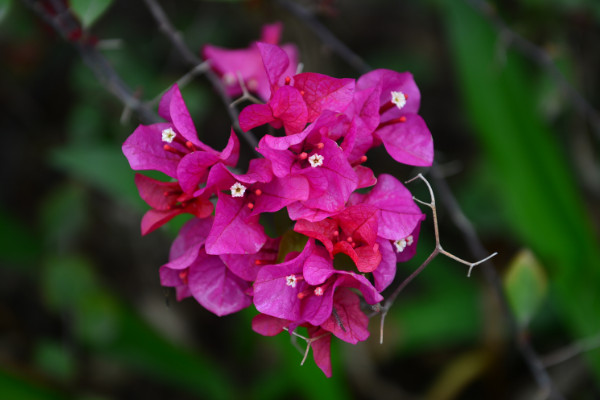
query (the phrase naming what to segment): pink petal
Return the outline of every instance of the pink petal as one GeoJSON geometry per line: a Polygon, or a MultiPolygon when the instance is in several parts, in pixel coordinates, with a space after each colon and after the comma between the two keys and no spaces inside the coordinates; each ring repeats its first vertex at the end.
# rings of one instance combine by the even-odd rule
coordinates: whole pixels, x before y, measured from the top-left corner
{"type": "Polygon", "coordinates": [[[303,131],[299,133],[287,135],[282,137],[278,137],[269,135],[265,135],[261,140],[261,145],[266,146],[274,150],[286,150],[295,145],[300,143],[304,141],[310,132],[310,126],[303,131]]]}
{"type": "Polygon", "coordinates": [[[388,240],[379,238],[377,241],[382,258],[382,259],[377,268],[372,273],[373,275],[375,288],[380,292],[387,288],[393,281],[396,273],[396,254],[390,241],[388,240]]]}
{"type": "Polygon", "coordinates": [[[309,327],[308,331],[310,338],[319,338],[311,343],[311,345],[313,352],[313,357],[317,365],[327,377],[332,377],[332,371],[330,354],[331,336],[328,332],[318,327],[309,327]]]}
{"type": "Polygon", "coordinates": [[[252,213],[254,215],[265,212],[275,212],[296,201],[302,201],[307,199],[309,194],[309,185],[307,179],[302,176],[288,176],[280,178],[276,178],[265,184],[259,186],[262,194],[256,198],[255,206],[252,213]]]}
{"type": "Polygon", "coordinates": [[[303,270],[303,276],[307,283],[312,286],[317,286],[322,284],[337,272],[334,268],[332,258],[320,247],[315,247],[314,253],[308,257],[304,263],[303,270]]]}
{"type": "Polygon", "coordinates": [[[407,72],[400,73],[392,70],[382,69],[377,69],[366,74],[359,78],[356,85],[357,89],[363,90],[377,85],[381,85],[380,100],[381,105],[388,103],[391,99],[391,91],[403,92],[407,97],[406,105],[400,110],[406,113],[417,113],[420,105],[420,93],[418,88],[411,73],[407,72]]]}
{"type": "MultiPolygon", "coordinates": [[[[415,228],[410,234],[413,238],[413,242],[411,245],[407,245],[402,252],[396,252],[396,262],[405,262],[411,259],[416,253],[418,240],[420,231],[421,222],[420,220],[415,228]]],[[[425,219],[425,215],[423,215],[423,220],[425,219]]]]}
{"type": "Polygon", "coordinates": [[[245,107],[240,113],[239,118],[239,122],[240,126],[243,131],[247,131],[254,128],[271,122],[275,120],[270,106],[266,104],[252,104],[245,107]]]}
{"type": "Polygon", "coordinates": [[[364,197],[353,195],[350,200],[350,204],[356,204],[357,200],[374,206],[379,209],[378,226],[378,236],[392,240],[402,239],[409,235],[424,216],[421,211],[412,198],[412,195],[404,185],[391,175],[383,174],[378,177],[378,182],[371,191],[364,197]]]}
{"type": "Polygon", "coordinates": [[[373,171],[369,168],[361,165],[354,166],[354,170],[358,178],[357,190],[358,189],[369,187],[374,185],[378,182],[374,175],[373,171]]]}
{"type": "MultiPolygon", "coordinates": [[[[176,178],[176,169],[181,156],[163,149],[165,144],[162,140],[162,131],[173,126],[168,123],[159,123],[148,126],[139,125],[132,134],[127,138],[122,147],[122,151],[127,158],[133,170],[156,170],[164,173],[173,178],[176,178]]],[[[177,143],[172,143],[171,146],[180,150],[177,143]]]]}
{"type": "Polygon", "coordinates": [[[203,307],[219,316],[227,315],[247,307],[252,303],[251,297],[246,294],[249,284],[233,274],[226,266],[218,256],[211,256],[201,252],[195,263],[190,267],[188,275],[188,285],[191,292],[194,297],[203,307]]]}
{"type": "Polygon", "coordinates": [[[298,158],[290,151],[286,150],[275,150],[264,144],[267,136],[265,136],[259,143],[257,150],[260,153],[271,162],[272,171],[274,175],[281,178],[291,174],[292,166],[298,158]]]}
{"type": "Polygon", "coordinates": [[[288,284],[287,276],[296,275],[301,276],[304,263],[308,256],[314,251],[315,247],[313,242],[309,241],[302,252],[292,259],[276,265],[267,265],[258,271],[257,277],[254,283],[254,304],[259,312],[279,318],[287,319],[291,321],[296,321],[300,319],[301,311],[301,301],[298,297],[298,293],[302,292],[308,286],[306,282],[302,280],[298,280],[294,286],[288,284]]]}
{"type": "Polygon", "coordinates": [[[146,212],[143,217],[141,223],[141,231],[143,236],[150,233],[166,223],[176,216],[186,212],[194,215],[199,218],[204,218],[208,216],[212,213],[213,207],[212,203],[209,200],[197,198],[185,207],[177,207],[170,210],[158,210],[152,209],[146,212]]]}
{"type": "MultiPolygon", "coordinates": [[[[315,239],[322,243],[330,254],[333,252],[333,245],[332,240],[334,233],[338,231],[338,223],[332,219],[325,219],[320,221],[314,222],[303,219],[299,219],[294,226],[294,231],[315,239]]],[[[319,284],[320,282],[312,284],[319,284]]]]}
{"type": "Polygon", "coordinates": [[[339,253],[343,253],[349,256],[354,262],[358,271],[365,273],[371,272],[376,269],[381,261],[381,255],[379,252],[377,244],[371,246],[367,245],[359,246],[355,248],[351,246],[351,244],[346,241],[340,241],[335,244],[332,253],[334,255],[339,253]]]}
{"type": "Polygon", "coordinates": [[[266,43],[276,45],[279,43],[281,35],[283,28],[283,24],[280,22],[274,22],[276,23],[262,25],[261,33],[261,37],[260,41],[266,43]]]}
{"type": "Polygon", "coordinates": [[[220,256],[223,261],[232,272],[241,278],[247,281],[255,281],[259,270],[265,265],[276,263],[280,240],[279,238],[276,239],[268,238],[265,244],[258,253],[246,255],[234,254],[224,254],[220,256]]]}
{"type": "Polygon", "coordinates": [[[169,210],[172,203],[176,203],[177,199],[181,193],[181,188],[177,182],[167,182],[159,181],[138,173],[136,173],[134,180],[141,198],[150,206],[155,209],[164,211],[169,210]]]}
{"type": "Polygon", "coordinates": [[[230,137],[226,146],[225,149],[221,152],[220,157],[224,164],[229,166],[236,167],[239,157],[239,152],[240,144],[236,134],[232,128],[231,130],[230,137]]]}
{"type": "Polygon", "coordinates": [[[368,323],[369,319],[362,311],[360,307],[360,300],[357,294],[346,288],[341,287],[335,292],[334,299],[334,308],[339,318],[339,320],[332,314],[328,320],[321,324],[322,328],[332,333],[339,338],[351,344],[356,344],[357,342],[366,340],[369,336],[368,323]]]}
{"type": "Polygon", "coordinates": [[[430,132],[427,126],[421,117],[416,114],[405,114],[406,121],[384,126],[378,129],[375,133],[382,141],[387,151],[394,160],[405,164],[417,166],[431,166],[433,161],[433,140],[430,132]]]}
{"type": "Polygon", "coordinates": [[[316,73],[303,73],[294,76],[294,86],[299,90],[304,92],[303,97],[308,107],[308,122],[312,122],[320,115],[323,110],[328,110],[336,112],[343,112],[352,100],[354,91],[355,83],[353,79],[339,79],[316,73]]]}
{"type": "Polygon", "coordinates": [[[171,246],[169,258],[170,262],[164,265],[168,268],[179,270],[189,267],[197,258],[199,250],[204,244],[212,225],[214,219],[211,217],[202,219],[195,218],[187,222],[181,229],[178,235],[171,246]]]}
{"type": "Polygon", "coordinates": [[[183,213],[182,209],[165,210],[165,211],[150,209],[152,210],[147,211],[142,218],[141,225],[141,231],[142,235],[148,234],[155,230],[176,216],[183,213]]]}
{"type": "Polygon", "coordinates": [[[262,58],[267,76],[271,86],[271,91],[275,92],[276,88],[280,85],[280,81],[284,73],[288,68],[289,64],[289,60],[286,52],[276,45],[266,43],[258,42],[257,46],[262,58]]]}
{"type": "Polygon", "coordinates": [[[250,216],[251,211],[247,206],[244,198],[234,198],[228,194],[224,194],[219,191],[214,223],[210,233],[206,241],[206,252],[209,254],[252,254],[258,252],[265,242],[267,238],[264,232],[264,228],[259,222],[259,216],[250,216]]]}
{"type": "Polygon", "coordinates": [[[378,227],[377,214],[378,209],[374,206],[367,204],[359,204],[347,207],[339,214],[335,217],[338,221],[345,235],[347,235],[371,245],[374,244],[377,237],[377,231],[378,227]]]}
{"type": "Polygon", "coordinates": [[[163,96],[159,104],[159,115],[167,120],[172,122],[177,132],[178,132],[187,140],[191,142],[198,147],[207,150],[205,145],[199,141],[194,124],[180,92],[178,85],[174,84],[163,96]]]}
{"type": "Polygon", "coordinates": [[[298,90],[289,86],[282,86],[273,94],[269,104],[271,108],[273,117],[281,121],[285,129],[286,135],[294,134],[303,131],[306,126],[308,113],[307,108],[302,96],[298,90]]]}
{"type": "Polygon", "coordinates": [[[325,147],[317,152],[324,157],[323,165],[315,168],[309,167],[302,169],[301,173],[308,179],[311,186],[311,193],[309,199],[303,203],[306,207],[318,209],[329,212],[338,212],[342,210],[351,193],[356,189],[358,180],[355,172],[348,162],[342,151],[334,141],[328,139],[324,139],[323,143],[325,147]]]}
{"type": "Polygon", "coordinates": [[[337,211],[331,212],[311,208],[304,205],[305,202],[299,202],[295,202],[287,206],[287,208],[290,219],[294,221],[302,219],[313,222],[320,221],[333,215],[337,213],[337,211]]]}
{"type": "Polygon", "coordinates": [[[264,336],[274,336],[282,332],[284,327],[286,327],[289,325],[290,321],[283,319],[273,317],[268,315],[262,314],[258,314],[253,318],[252,323],[252,329],[256,332],[264,336]]]}
{"type": "Polygon", "coordinates": [[[189,194],[193,194],[197,190],[200,183],[206,182],[209,168],[216,163],[220,159],[217,155],[203,151],[195,151],[182,158],[177,169],[177,177],[183,191],[189,194]]]}

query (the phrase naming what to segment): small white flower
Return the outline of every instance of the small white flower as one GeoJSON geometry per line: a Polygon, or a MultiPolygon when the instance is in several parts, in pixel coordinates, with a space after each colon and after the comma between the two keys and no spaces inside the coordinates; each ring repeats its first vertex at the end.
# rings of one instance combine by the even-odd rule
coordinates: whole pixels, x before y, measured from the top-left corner
{"type": "Polygon", "coordinates": [[[293,274],[286,277],[286,285],[291,287],[294,288],[296,287],[297,279],[295,275],[293,274]]]}
{"type": "Polygon", "coordinates": [[[413,244],[414,240],[412,235],[409,235],[406,239],[407,246],[411,246],[413,244]]]}
{"type": "Polygon", "coordinates": [[[308,158],[308,160],[312,168],[318,167],[323,165],[324,157],[316,153],[314,154],[308,158]]]}
{"type": "Polygon", "coordinates": [[[314,294],[317,296],[322,296],[324,293],[324,291],[322,287],[318,287],[314,289],[314,294]]]}
{"type": "Polygon", "coordinates": [[[402,109],[405,106],[407,98],[403,92],[399,92],[393,91],[391,93],[392,100],[391,98],[392,103],[396,105],[398,109],[402,109]]]}
{"type": "Polygon", "coordinates": [[[396,248],[396,252],[399,253],[403,252],[407,245],[407,243],[405,239],[402,239],[394,241],[394,245],[396,248]]]}
{"type": "Polygon", "coordinates": [[[172,143],[173,139],[176,137],[176,133],[174,132],[172,128],[167,128],[163,130],[162,131],[162,140],[163,142],[172,143]]]}
{"type": "Polygon", "coordinates": [[[243,197],[245,192],[247,188],[245,186],[238,182],[235,183],[235,184],[230,187],[232,197],[243,197]]]}

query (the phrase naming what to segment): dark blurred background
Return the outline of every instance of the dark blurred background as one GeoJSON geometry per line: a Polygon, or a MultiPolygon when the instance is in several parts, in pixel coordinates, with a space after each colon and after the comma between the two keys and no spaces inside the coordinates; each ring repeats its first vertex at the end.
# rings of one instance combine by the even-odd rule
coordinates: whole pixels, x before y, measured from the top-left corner
{"type": "MultiPolygon", "coordinates": [[[[136,113],[128,113],[84,63],[72,43],[59,36],[21,1],[0,1],[0,204],[0,398],[13,399],[198,399],[250,398],[255,399],[546,399],[519,353],[494,291],[478,267],[468,279],[465,266],[439,256],[399,297],[386,320],[384,344],[379,345],[379,318],[371,318],[371,339],[355,346],[333,340],[333,379],[325,378],[309,356],[306,365],[286,334],[267,339],[250,330],[253,309],[219,319],[190,299],[177,303],[172,292],[160,287],[158,268],[167,261],[170,244],[186,217],[142,238],[138,225],[147,206],[139,198],[121,144],[139,123],[136,113]]],[[[421,113],[434,137],[437,163],[487,250],[500,252],[493,262],[509,294],[521,335],[542,357],[575,344],[590,350],[547,368],[556,388],[570,399],[600,399],[600,252],[597,232],[600,224],[600,120],[593,110],[600,108],[600,4],[595,0],[515,0],[492,3],[459,0],[393,1],[307,0],[299,3],[372,67],[412,72],[422,92],[421,113]]],[[[141,100],[150,101],[191,69],[160,30],[143,1],[69,1],[85,26],[84,36],[92,41],[141,100]]],[[[306,70],[355,79],[360,75],[316,36],[307,24],[276,1],[162,1],[163,8],[196,55],[205,43],[240,49],[259,37],[262,24],[283,21],[283,41],[297,44],[306,70]]],[[[225,108],[205,77],[199,76],[181,90],[203,141],[218,149],[224,148],[231,124],[225,108]]],[[[442,245],[457,256],[475,261],[463,237],[442,205],[438,206],[442,245]]],[[[398,266],[398,281],[409,275],[434,248],[431,212],[427,209],[416,259],[398,266]]],[[[422,171],[397,165],[381,148],[369,153],[369,167],[407,180],[422,171]]],[[[422,183],[416,181],[408,186],[419,199],[429,199],[422,183]]],[[[242,160],[252,156],[248,146],[242,142],[242,160]]]]}

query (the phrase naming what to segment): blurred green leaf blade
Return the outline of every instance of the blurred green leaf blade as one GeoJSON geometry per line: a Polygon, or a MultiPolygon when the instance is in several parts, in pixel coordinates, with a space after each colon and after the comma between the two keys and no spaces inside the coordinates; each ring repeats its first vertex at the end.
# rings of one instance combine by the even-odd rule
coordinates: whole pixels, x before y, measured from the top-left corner
{"type": "Polygon", "coordinates": [[[522,250],[512,260],[504,277],[504,287],[510,304],[519,324],[523,327],[527,326],[529,322],[536,312],[545,298],[547,293],[548,283],[547,277],[543,268],[533,253],[529,250],[522,250]]]}
{"type": "MultiPolygon", "coordinates": [[[[450,47],[464,100],[474,129],[483,146],[485,160],[492,168],[499,193],[515,238],[533,249],[547,267],[550,281],[555,288],[563,318],[570,326],[575,337],[590,336],[600,331],[600,321],[597,317],[597,305],[600,300],[600,269],[600,248],[581,196],[556,134],[541,117],[535,99],[535,91],[532,69],[528,68],[522,55],[510,48],[503,49],[502,58],[498,57],[498,34],[491,23],[464,2],[440,2],[444,12],[450,47]]],[[[588,354],[600,376],[600,356],[588,354]]]]}
{"type": "Polygon", "coordinates": [[[112,0],[70,0],[70,8],[80,20],[84,28],[88,28],[95,23],[97,19],[103,15],[113,2],[112,0]]]}

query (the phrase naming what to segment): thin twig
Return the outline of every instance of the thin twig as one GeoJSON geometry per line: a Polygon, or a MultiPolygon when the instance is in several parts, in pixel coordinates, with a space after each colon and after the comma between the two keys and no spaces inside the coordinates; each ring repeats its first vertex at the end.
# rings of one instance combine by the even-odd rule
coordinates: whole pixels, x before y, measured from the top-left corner
{"type": "Polygon", "coordinates": [[[329,331],[313,338],[308,338],[294,331],[289,331],[288,327],[284,327],[283,330],[288,331],[292,337],[293,343],[294,345],[299,351],[303,356],[300,365],[303,365],[307,358],[309,351],[311,347],[312,343],[318,340],[331,334],[329,331]],[[297,346],[297,342],[295,342],[295,338],[299,338],[303,340],[308,344],[305,350],[303,350],[297,346]]]}
{"type": "Polygon", "coordinates": [[[230,107],[233,107],[242,102],[246,100],[256,104],[262,104],[263,102],[254,96],[250,94],[245,83],[243,78],[240,72],[238,71],[237,70],[237,74],[238,84],[239,84],[241,89],[242,89],[242,96],[235,100],[231,102],[230,107]]]}
{"type": "Polygon", "coordinates": [[[597,139],[600,140],[600,114],[583,96],[567,79],[553,61],[551,56],[547,52],[513,30],[499,16],[493,7],[484,0],[466,0],[472,7],[489,20],[492,25],[497,31],[500,37],[507,45],[511,45],[528,58],[546,70],[570,99],[576,110],[588,120],[593,129],[597,139]]]}
{"type": "MultiPolygon", "coordinates": [[[[561,393],[556,389],[555,385],[544,366],[540,358],[525,335],[519,330],[516,318],[511,309],[499,276],[491,261],[486,261],[481,267],[483,274],[499,301],[503,314],[516,345],[541,390],[549,395],[551,399],[564,399],[561,393]]],[[[445,207],[448,211],[453,222],[462,234],[473,257],[484,257],[486,252],[473,226],[462,211],[450,188],[435,164],[431,167],[431,175],[445,207]]]]}
{"type": "MultiPolygon", "coordinates": [[[[499,278],[489,261],[482,264],[484,275],[493,288],[500,301],[505,316],[511,327],[517,348],[528,365],[531,372],[542,391],[549,393],[556,400],[564,397],[556,390],[553,382],[543,365],[539,357],[535,352],[528,341],[516,330],[516,319],[508,304],[507,299],[499,278]]],[[[436,173],[435,165],[432,170],[436,184],[441,193],[441,198],[447,208],[451,213],[453,221],[459,230],[463,233],[471,252],[474,257],[484,259],[486,258],[486,252],[469,220],[464,216],[453,195],[442,176],[436,173]]],[[[343,59],[361,73],[368,72],[371,68],[365,63],[356,63],[355,59],[361,59],[335,37],[335,40],[328,40],[328,45],[343,59]]],[[[292,13],[298,18],[308,23],[313,18],[307,18],[306,11],[297,7],[288,7],[292,3],[287,0],[280,0],[280,4],[284,5],[292,13]]],[[[324,39],[334,35],[323,26],[319,26],[320,38],[324,39]]],[[[384,319],[388,311],[382,306],[382,315],[380,340],[382,340],[384,319]]]]}
{"type": "Polygon", "coordinates": [[[358,71],[362,73],[368,73],[372,68],[366,62],[349,48],[333,34],[307,10],[299,4],[290,0],[277,0],[282,7],[302,21],[319,37],[321,41],[338,54],[346,62],[358,71]]]}
{"type": "Polygon", "coordinates": [[[554,366],[564,362],[586,352],[600,348],[600,334],[588,338],[577,341],[542,358],[543,365],[547,368],[548,367],[554,366]]]}
{"type": "Polygon", "coordinates": [[[22,0],[24,4],[49,25],[66,40],[70,42],[79,53],[83,61],[92,71],[98,80],[105,85],[108,91],[118,98],[125,106],[125,113],[129,109],[133,110],[139,117],[143,123],[153,123],[159,121],[157,115],[134,95],[133,91],[127,86],[107,60],[95,47],[87,43],[83,40],[75,40],[69,39],[69,34],[80,27],[79,23],[61,1],[53,1],[52,3],[55,13],[54,15],[50,14],[42,5],[41,3],[34,0],[22,0]]]}
{"type": "Polygon", "coordinates": [[[478,261],[474,262],[466,261],[454,255],[443,249],[440,239],[437,212],[434,193],[432,187],[420,172],[419,174],[405,183],[410,183],[417,179],[421,179],[427,186],[430,196],[430,202],[425,202],[413,197],[414,200],[430,208],[431,208],[435,239],[435,248],[423,263],[401,283],[387,299],[381,310],[380,343],[383,343],[383,334],[384,320],[389,310],[398,296],[407,285],[425,269],[437,255],[442,254],[456,261],[469,266],[468,277],[470,275],[472,268],[494,257],[498,253],[493,253],[478,261]]]}
{"type": "MultiPolygon", "coordinates": [[[[144,0],[160,28],[188,64],[194,67],[202,63],[204,61],[190,51],[183,41],[179,32],[173,26],[160,4],[155,0],[144,0]]],[[[223,102],[226,106],[226,110],[236,131],[241,134],[246,143],[254,150],[258,146],[258,142],[254,134],[250,131],[244,132],[239,125],[238,118],[238,113],[236,109],[229,106],[232,102],[232,100],[225,90],[221,81],[215,73],[210,70],[206,70],[205,75],[223,102]]]]}
{"type": "MultiPolygon", "coordinates": [[[[210,61],[206,61],[202,63],[195,66],[188,72],[176,81],[179,88],[183,88],[195,77],[205,73],[210,69],[210,61]]],[[[159,103],[163,95],[170,89],[171,85],[165,89],[146,104],[153,106],[159,103]]]]}

